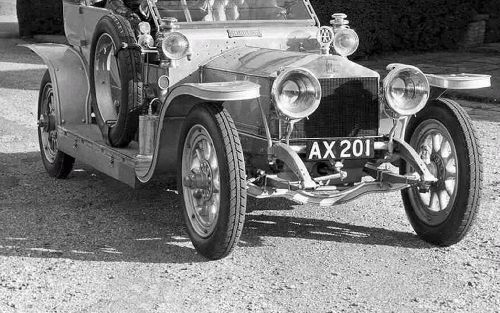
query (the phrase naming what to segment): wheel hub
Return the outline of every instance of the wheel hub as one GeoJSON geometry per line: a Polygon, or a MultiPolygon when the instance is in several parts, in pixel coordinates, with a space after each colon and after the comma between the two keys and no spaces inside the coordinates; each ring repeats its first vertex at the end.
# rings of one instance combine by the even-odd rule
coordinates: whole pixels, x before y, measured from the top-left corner
{"type": "Polygon", "coordinates": [[[443,159],[439,154],[433,153],[432,152],[431,158],[431,162],[428,166],[430,172],[439,180],[431,184],[431,188],[435,187],[433,188],[436,190],[441,190],[445,188],[444,186],[444,182],[443,178],[444,178],[446,173],[445,164],[443,159]]]}
{"type": "Polygon", "coordinates": [[[49,133],[55,130],[56,126],[55,120],[55,116],[52,114],[42,113],[38,122],[38,126],[40,127],[42,131],[49,133]]]}
{"type": "Polygon", "coordinates": [[[203,160],[200,165],[196,172],[189,174],[184,177],[184,186],[193,190],[194,190],[194,195],[197,199],[201,199],[205,201],[209,201],[212,197],[213,192],[213,188],[212,177],[213,177],[212,170],[209,163],[205,160],[203,160]]]}

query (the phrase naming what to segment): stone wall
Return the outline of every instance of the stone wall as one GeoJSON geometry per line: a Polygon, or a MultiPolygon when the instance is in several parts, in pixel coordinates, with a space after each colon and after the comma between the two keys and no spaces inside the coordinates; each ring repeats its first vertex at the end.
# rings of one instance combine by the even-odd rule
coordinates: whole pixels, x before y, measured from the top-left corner
{"type": "Polygon", "coordinates": [[[460,48],[469,48],[481,46],[484,43],[487,24],[487,20],[489,19],[489,15],[476,15],[473,19],[468,25],[465,32],[464,37],[460,44],[460,48]]]}

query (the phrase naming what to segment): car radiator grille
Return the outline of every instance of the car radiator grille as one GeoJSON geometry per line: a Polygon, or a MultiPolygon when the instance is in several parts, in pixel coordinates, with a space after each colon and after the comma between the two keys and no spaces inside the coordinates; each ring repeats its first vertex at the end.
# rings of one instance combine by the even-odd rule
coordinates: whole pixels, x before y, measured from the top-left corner
{"type": "MultiPolygon", "coordinates": [[[[290,139],[307,138],[342,137],[369,136],[378,135],[379,119],[378,88],[379,83],[378,78],[334,78],[332,79],[320,79],[322,90],[322,99],[319,107],[308,119],[304,119],[295,124],[294,130],[290,139]]],[[[286,133],[286,125],[282,125],[282,133],[286,133]]]]}

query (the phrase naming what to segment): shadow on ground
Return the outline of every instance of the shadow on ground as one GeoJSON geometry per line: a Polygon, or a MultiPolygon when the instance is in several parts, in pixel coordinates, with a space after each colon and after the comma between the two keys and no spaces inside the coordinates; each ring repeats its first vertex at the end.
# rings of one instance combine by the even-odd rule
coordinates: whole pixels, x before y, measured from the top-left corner
{"type": "Polygon", "coordinates": [[[380,245],[422,249],[433,247],[422,241],[414,233],[396,231],[375,227],[368,227],[336,222],[331,220],[324,220],[283,216],[274,216],[262,214],[260,215],[247,215],[244,232],[241,245],[246,246],[257,246],[262,245],[262,237],[283,237],[298,238],[319,241],[325,241],[369,245],[380,245]]]}
{"type": "Polygon", "coordinates": [[[19,36],[19,30],[18,23],[13,21],[4,21],[0,22],[0,33],[1,37],[0,38],[18,38],[19,36]]]}
{"type": "MultiPolygon", "coordinates": [[[[0,255],[10,256],[65,258],[85,260],[167,263],[201,262],[207,261],[196,253],[185,233],[179,196],[167,190],[167,186],[157,181],[135,190],[86,166],[77,164],[69,179],[61,180],[52,179],[45,173],[38,152],[14,154],[0,154],[0,255]]],[[[263,237],[294,237],[306,239],[375,245],[404,246],[414,248],[428,247],[412,234],[377,228],[364,227],[324,220],[248,214],[241,246],[261,246],[263,237]]],[[[275,199],[271,200],[250,200],[249,206],[256,205],[261,209],[268,208],[290,210],[292,202],[275,199]]]]}
{"type": "Polygon", "coordinates": [[[17,38],[0,38],[0,62],[16,63],[23,67],[28,67],[34,64],[39,65],[44,64],[41,58],[29,49],[25,47],[21,46],[22,45],[32,43],[28,40],[25,40],[17,38]]]}
{"type": "Polygon", "coordinates": [[[52,179],[45,172],[38,152],[31,153],[7,154],[0,153],[0,255],[13,256],[63,258],[82,260],[118,261],[160,263],[180,263],[206,261],[197,254],[185,234],[177,195],[167,192],[161,183],[153,183],[138,190],[134,190],[121,183],[103,175],[86,166],[76,164],[74,171],[67,180],[52,179]]]}
{"type": "Polygon", "coordinates": [[[29,70],[5,71],[1,71],[0,82],[0,88],[14,89],[33,90],[39,91],[41,79],[46,70],[44,69],[27,69],[29,70]]]}

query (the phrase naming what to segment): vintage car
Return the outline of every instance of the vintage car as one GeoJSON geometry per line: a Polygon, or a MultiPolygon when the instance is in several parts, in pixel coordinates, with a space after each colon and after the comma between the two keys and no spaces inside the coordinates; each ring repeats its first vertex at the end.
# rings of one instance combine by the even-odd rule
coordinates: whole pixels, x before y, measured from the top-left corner
{"type": "Polygon", "coordinates": [[[198,252],[207,258],[218,259],[227,256],[237,244],[244,224],[247,196],[260,198],[283,197],[298,203],[328,206],[345,203],[369,193],[401,191],[406,212],[415,231],[424,241],[444,246],[456,243],[467,233],[477,213],[481,194],[482,162],[478,140],[468,114],[456,102],[442,97],[446,89],[482,88],[490,85],[490,76],[464,74],[438,75],[425,74],[413,65],[389,64],[385,77],[348,59],[358,48],[359,39],[343,14],[334,14],[330,26],[321,26],[309,0],[144,0],[139,9],[142,21],[136,29],[122,16],[105,8],[106,1],[64,0],[65,31],[68,45],[52,44],[29,45],[47,64],[48,70],[42,80],[38,106],[38,132],[43,163],[50,176],[66,179],[77,159],[134,188],[153,179],[175,180],[182,199],[187,232],[198,252]]]}

